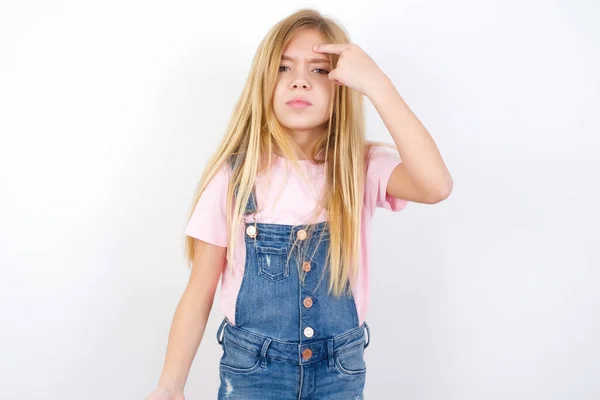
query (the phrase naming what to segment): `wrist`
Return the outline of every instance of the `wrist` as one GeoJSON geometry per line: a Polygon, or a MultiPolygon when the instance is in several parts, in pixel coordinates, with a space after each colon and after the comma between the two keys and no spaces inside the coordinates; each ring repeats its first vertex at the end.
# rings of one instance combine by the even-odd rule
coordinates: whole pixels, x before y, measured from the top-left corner
{"type": "Polygon", "coordinates": [[[183,395],[183,387],[173,382],[160,381],[158,385],[158,389],[159,388],[170,395],[183,395]]]}
{"type": "Polygon", "coordinates": [[[389,77],[383,73],[381,75],[373,79],[366,94],[367,98],[372,102],[376,102],[382,97],[389,97],[391,93],[395,92],[395,87],[389,77]]]}

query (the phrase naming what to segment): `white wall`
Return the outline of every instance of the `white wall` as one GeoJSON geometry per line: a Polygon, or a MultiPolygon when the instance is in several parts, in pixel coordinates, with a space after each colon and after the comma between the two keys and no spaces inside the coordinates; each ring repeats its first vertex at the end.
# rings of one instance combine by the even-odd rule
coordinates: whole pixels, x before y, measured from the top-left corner
{"type": "MultiPolygon", "coordinates": [[[[344,1],[318,1],[319,10],[338,19],[397,85],[399,91],[433,135],[455,180],[452,197],[434,206],[411,204],[398,215],[379,210],[374,220],[372,296],[368,319],[373,339],[366,353],[368,368],[366,399],[473,400],[600,399],[600,262],[598,194],[600,114],[600,5],[594,1],[370,1],[361,4],[344,1]]],[[[154,388],[161,369],[171,317],[189,275],[183,259],[183,231],[192,194],[205,161],[218,142],[247,75],[256,46],[273,23],[306,3],[289,1],[217,2],[118,1],[6,2],[0,9],[0,206],[0,399],[142,399],[154,388]]],[[[217,301],[185,390],[189,399],[216,398],[220,349],[214,335],[221,317],[217,301]]],[[[368,138],[392,141],[374,108],[368,102],[368,138]]]]}

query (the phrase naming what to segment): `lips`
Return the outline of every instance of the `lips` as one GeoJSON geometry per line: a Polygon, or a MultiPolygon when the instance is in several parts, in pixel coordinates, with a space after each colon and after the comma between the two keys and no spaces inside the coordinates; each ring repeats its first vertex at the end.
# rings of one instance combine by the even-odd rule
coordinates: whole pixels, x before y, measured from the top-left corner
{"type": "Polygon", "coordinates": [[[309,105],[313,104],[311,103],[307,100],[303,98],[297,97],[298,98],[294,98],[287,102],[286,104],[291,105],[309,105]]]}

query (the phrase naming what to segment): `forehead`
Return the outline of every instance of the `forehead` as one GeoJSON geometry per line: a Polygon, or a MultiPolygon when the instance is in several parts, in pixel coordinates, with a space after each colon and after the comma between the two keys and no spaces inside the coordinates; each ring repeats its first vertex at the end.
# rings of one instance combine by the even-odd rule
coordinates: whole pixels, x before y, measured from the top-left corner
{"type": "Polygon", "coordinates": [[[317,29],[311,28],[306,28],[302,29],[299,29],[293,36],[284,49],[283,54],[293,57],[318,57],[323,55],[313,51],[313,46],[324,42],[321,33],[317,29]]]}

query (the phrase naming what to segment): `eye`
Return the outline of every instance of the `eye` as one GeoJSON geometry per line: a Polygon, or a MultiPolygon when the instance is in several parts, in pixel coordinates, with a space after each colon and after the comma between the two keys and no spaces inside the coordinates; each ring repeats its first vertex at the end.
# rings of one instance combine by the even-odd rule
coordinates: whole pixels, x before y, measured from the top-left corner
{"type": "MultiPolygon", "coordinates": [[[[330,72],[324,69],[318,68],[313,71],[321,71],[317,73],[323,75],[326,75],[330,72]]],[[[283,66],[279,66],[278,72],[283,72],[285,68],[289,70],[289,67],[285,66],[281,65],[283,66]]]]}

